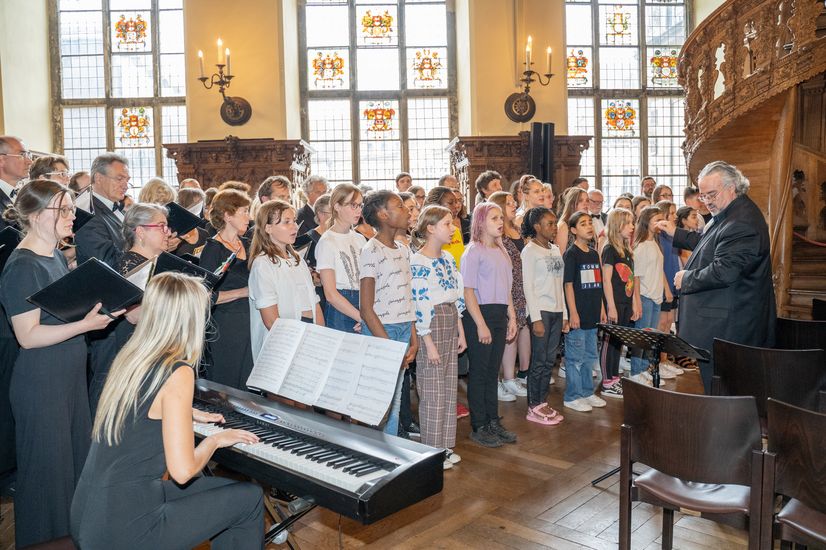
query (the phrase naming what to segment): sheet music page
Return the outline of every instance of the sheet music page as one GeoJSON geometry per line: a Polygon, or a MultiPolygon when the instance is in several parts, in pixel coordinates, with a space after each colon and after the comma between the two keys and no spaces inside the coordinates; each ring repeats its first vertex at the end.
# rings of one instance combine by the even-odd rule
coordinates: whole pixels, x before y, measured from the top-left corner
{"type": "Polygon", "coordinates": [[[149,279],[154,267],[154,261],[150,260],[138,266],[126,274],[125,278],[136,286],[145,291],[149,279]]]}
{"type": "Polygon", "coordinates": [[[294,356],[289,369],[278,393],[284,397],[311,405],[315,403],[321,393],[338,352],[345,333],[313,324],[300,323],[306,327],[304,337],[294,356]]]}
{"type": "Polygon", "coordinates": [[[370,337],[364,337],[364,351],[357,357],[361,363],[356,390],[352,395],[346,410],[340,411],[355,419],[373,426],[380,424],[392,401],[405,352],[408,344],[380,338],[370,337]]]}
{"type": "Polygon", "coordinates": [[[294,357],[301,343],[306,330],[310,325],[294,320],[278,318],[266,336],[260,352],[256,358],[253,369],[246,383],[248,387],[256,388],[273,393],[279,394],[284,380],[291,366],[294,357]]]}
{"type": "Polygon", "coordinates": [[[325,409],[343,413],[348,409],[349,404],[356,392],[362,367],[362,359],[366,346],[365,338],[356,334],[344,333],[344,337],[339,348],[338,352],[321,393],[315,404],[325,409]]]}

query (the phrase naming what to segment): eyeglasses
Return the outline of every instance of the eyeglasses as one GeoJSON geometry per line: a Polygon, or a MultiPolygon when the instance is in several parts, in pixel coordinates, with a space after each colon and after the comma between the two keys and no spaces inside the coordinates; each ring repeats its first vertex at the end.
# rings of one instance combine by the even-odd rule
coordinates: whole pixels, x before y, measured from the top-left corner
{"type": "Polygon", "coordinates": [[[64,171],[59,171],[49,172],[47,175],[51,176],[68,177],[72,174],[67,170],[62,170],[64,171]]]}
{"type": "Polygon", "coordinates": [[[708,203],[714,200],[719,193],[719,191],[713,191],[709,193],[700,193],[698,194],[698,198],[701,202],[706,203],[708,203]]]}
{"type": "Polygon", "coordinates": [[[27,150],[23,150],[19,152],[21,153],[0,153],[0,156],[14,156],[23,158],[28,160],[32,160],[33,158],[33,153],[27,150]]]}
{"type": "Polygon", "coordinates": [[[45,209],[51,210],[55,210],[59,211],[61,218],[68,218],[76,213],[77,208],[73,206],[73,207],[64,206],[62,207],[45,207],[45,209]]]}
{"type": "Polygon", "coordinates": [[[124,184],[129,182],[131,178],[129,175],[123,176],[119,176],[115,177],[103,174],[106,178],[114,180],[120,184],[124,184]]]}
{"type": "Polygon", "coordinates": [[[363,203],[357,203],[349,202],[344,204],[344,206],[346,206],[354,210],[361,210],[363,207],[363,203]]]}
{"type": "Polygon", "coordinates": [[[328,210],[315,210],[316,214],[326,215],[330,215],[332,211],[328,210]]]}
{"type": "Polygon", "coordinates": [[[158,228],[163,232],[167,232],[171,231],[167,223],[161,222],[162,223],[150,224],[140,224],[139,227],[152,228],[158,228]]]}
{"type": "Polygon", "coordinates": [[[604,200],[600,200],[598,201],[593,199],[589,199],[589,202],[592,204],[603,204],[604,202],[604,200]]]}

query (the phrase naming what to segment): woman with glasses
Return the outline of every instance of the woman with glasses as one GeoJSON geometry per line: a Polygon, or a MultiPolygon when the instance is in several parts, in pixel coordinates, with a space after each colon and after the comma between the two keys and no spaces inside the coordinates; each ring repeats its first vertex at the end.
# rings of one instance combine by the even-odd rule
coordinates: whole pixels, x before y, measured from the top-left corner
{"type": "Polygon", "coordinates": [[[29,179],[32,180],[43,178],[58,182],[63,185],[69,185],[72,173],[69,170],[67,161],[64,157],[57,155],[45,155],[34,160],[29,169],[29,179]]]}
{"type": "Polygon", "coordinates": [[[359,188],[351,184],[339,184],[333,189],[330,199],[330,208],[331,216],[328,230],[321,235],[315,251],[317,266],[327,303],[324,315],[328,327],[347,332],[361,332],[361,317],[359,311],[359,297],[360,279],[358,266],[361,249],[367,243],[366,238],[352,229],[360,220],[363,203],[363,196],[359,188]]]}
{"type": "Polygon", "coordinates": [[[9,257],[0,279],[0,299],[21,349],[13,367],[10,390],[10,400],[16,427],[17,475],[15,501],[15,541],[19,548],[68,535],[71,499],[89,449],[91,422],[86,384],[87,345],[83,334],[105,328],[113,319],[99,312],[99,303],[80,321],[65,323],[29,302],[27,298],[68,273],[68,264],[57,248],[61,241],[71,235],[75,209],[68,189],[57,182],[42,179],[29,182],[17,195],[15,205],[6,211],[5,218],[18,224],[26,235],[9,257]]]}

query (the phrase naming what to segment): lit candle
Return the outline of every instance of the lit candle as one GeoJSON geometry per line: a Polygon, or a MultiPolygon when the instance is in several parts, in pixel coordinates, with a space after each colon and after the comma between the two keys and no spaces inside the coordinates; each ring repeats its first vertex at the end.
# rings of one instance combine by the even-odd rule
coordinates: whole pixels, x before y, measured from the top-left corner
{"type": "Polygon", "coordinates": [[[232,75],[231,68],[230,48],[226,48],[225,52],[226,64],[226,74],[228,75],[232,75]]]}
{"type": "Polygon", "coordinates": [[[552,51],[551,47],[547,47],[547,69],[546,74],[551,74],[552,58],[552,51]]]}
{"type": "Polygon", "coordinates": [[[203,51],[199,50],[198,51],[199,66],[200,72],[200,77],[203,78],[205,77],[204,64],[203,55],[203,51]]]}
{"type": "Polygon", "coordinates": [[[531,60],[532,38],[529,34],[527,41],[526,50],[526,70],[530,70],[531,60]]]}
{"type": "Polygon", "coordinates": [[[218,57],[218,64],[223,65],[224,63],[224,54],[223,43],[222,39],[219,38],[217,41],[218,57]]]}

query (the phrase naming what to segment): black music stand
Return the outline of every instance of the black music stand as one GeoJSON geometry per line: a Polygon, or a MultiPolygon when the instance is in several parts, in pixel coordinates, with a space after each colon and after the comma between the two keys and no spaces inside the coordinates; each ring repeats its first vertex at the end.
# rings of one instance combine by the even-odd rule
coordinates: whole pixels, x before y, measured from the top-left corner
{"type": "MultiPolygon", "coordinates": [[[[653,367],[652,377],[654,387],[658,388],[660,384],[659,362],[661,353],[665,352],[676,357],[683,356],[698,360],[709,361],[711,356],[709,352],[691,345],[677,336],[668,333],[664,333],[654,329],[641,329],[613,324],[598,323],[597,327],[617,339],[630,350],[642,350],[648,355],[653,367]]],[[[620,471],[620,466],[591,481],[591,485],[594,486],[604,480],[620,471]]]]}

